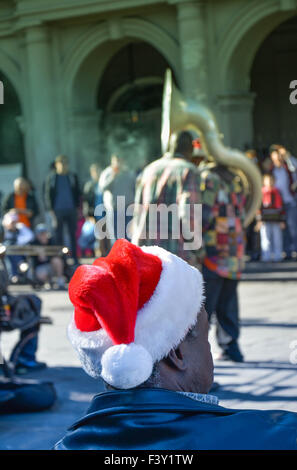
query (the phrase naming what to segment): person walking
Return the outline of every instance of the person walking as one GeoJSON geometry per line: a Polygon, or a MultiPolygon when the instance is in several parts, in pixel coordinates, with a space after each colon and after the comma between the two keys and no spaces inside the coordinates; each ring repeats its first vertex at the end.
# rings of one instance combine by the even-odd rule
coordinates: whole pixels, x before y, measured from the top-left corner
{"type": "Polygon", "coordinates": [[[202,217],[204,248],[205,252],[202,267],[202,271],[205,282],[205,307],[210,320],[215,313],[217,321],[216,335],[221,354],[217,359],[243,362],[243,356],[238,346],[239,330],[238,281],[244,266],[244,252],[245,236],[243,225],[245,198],[239,177],[222,165],[210,163],[202,168],[201,173],[202,217]]]}
{"type": "Polygon", "coordinates": [[[46,180],[45,187],[45,199],[47,208],[51,211],[56,223],[56,231],[55,238],[58,245],[64,245],[63,232],[65,226],[68,230],[71,251],[75,264],[78,264],[76,241],[77,212],[80,204],[80,192],[79,183],[77,175],[69,170],[69,165],[68,158],[64,155],[59,155],[55,161],[55,167],[56,171],[49,174],[46,180]]]}
{"type": "Polygon", "coordinates": [[[115,154],[111,158],[111,164],[102,171],[99,181],[99,188],[103,195],[103,200],[106,211],[107,222],[109,229],[111,241],[112,245],[117,238],[125,238],[130,239],[130,236],[127,232],[127,224],[131,221],[132,215],[127,215],[127,208],[134,203],[136,175],[134,171],[128,168],[123,158],[115,154]],[[123,205],[120,201],[119,197],[123,198],[123,205]]]}

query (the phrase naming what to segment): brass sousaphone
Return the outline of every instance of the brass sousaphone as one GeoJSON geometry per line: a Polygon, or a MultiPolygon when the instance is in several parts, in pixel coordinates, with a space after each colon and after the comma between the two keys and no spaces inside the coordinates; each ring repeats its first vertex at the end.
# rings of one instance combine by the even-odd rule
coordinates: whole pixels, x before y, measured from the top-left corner
{"type": "Polygon", "coordinates": [[[262,181],[260,172],[256,165],[241,152],[224,146],[214,117],[210,110],[205,106],[193,100],[185,101],[180,92],[173,84],[171,71],[167,68],[165,80],[163,96],[161,140],[163,154],[169,150],[169,144],[171,135],[183,130],[188,130],[192,129],[198,131],[203,146],[209,159],[227,167],[239,174],[245,187],[248,196],[244,224],[246,228],[254,217],[261,204],[262,197],[261,192],[262,181]]]}

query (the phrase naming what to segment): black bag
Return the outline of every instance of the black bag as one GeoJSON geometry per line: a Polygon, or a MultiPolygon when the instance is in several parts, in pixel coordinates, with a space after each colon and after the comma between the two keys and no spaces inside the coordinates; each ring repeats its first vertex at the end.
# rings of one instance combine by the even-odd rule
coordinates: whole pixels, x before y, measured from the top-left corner
{"type": "Polygon", "coordinates": [[[0,381],[0,414],[6,413],[23,412],[30,412],[41,411],[49,408],[56,402],[56,394],[54,386],[51,382],[42,382],[34,380],[20,380],[16,379],[12,380],[4,379],[0,381]]]}

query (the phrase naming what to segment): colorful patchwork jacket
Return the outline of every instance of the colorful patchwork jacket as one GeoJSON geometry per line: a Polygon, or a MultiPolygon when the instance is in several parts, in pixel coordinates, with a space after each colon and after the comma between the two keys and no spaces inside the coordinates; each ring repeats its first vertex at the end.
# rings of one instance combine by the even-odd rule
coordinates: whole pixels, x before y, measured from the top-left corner
{"type": "Polygon", "coordinates": [[[231,279],[239,279],[244,266],[244,256],[245,236],[243,225],[245,201],[245,197],[241,181],[239,177],[222,166],[211,164],[207,164],[201,170],[201,181],[203,232],[203,243],[205,251],[205,256],[203,262],[206,267],[212,271],[223,277],[231,279]]]}

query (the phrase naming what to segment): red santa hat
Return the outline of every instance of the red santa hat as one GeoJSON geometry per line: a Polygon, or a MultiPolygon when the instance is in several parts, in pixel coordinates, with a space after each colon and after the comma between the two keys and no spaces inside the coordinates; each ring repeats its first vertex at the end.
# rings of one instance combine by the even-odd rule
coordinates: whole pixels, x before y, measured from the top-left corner
{"type": "Polygon", "coordinates": [[[69,285],[69,297],[75,308],[73,318],[67,331],[71,342],[78,353],[83,367],[88,374],[95,378],[100,376],[109,384],[116,388],[127,389],[135,387],[146,381],[151,375],[154,363],[167,356],[170,350],[178,345],[186,335],[190,328],[195,324],[203,302],[203,282],[200,272],[180,258],[157,246],[145,247],[140,248],[123,239],[116,241],[107,257],[99,258],[91,265],[83,265],[77,268],[69,285]]]}

